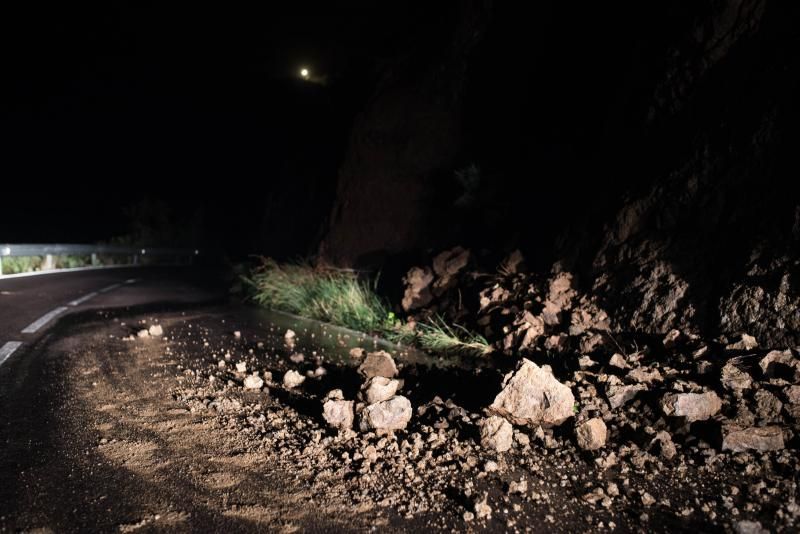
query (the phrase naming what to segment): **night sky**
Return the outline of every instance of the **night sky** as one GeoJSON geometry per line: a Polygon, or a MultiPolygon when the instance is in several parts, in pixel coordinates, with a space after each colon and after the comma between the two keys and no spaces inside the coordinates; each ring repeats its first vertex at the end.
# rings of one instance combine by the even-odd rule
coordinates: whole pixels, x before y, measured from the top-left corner
{"type": "Polygon", "coordinates": [[[131,210],[145,202],[165,206],[171,221],[202,221],[204,238],[233,242],[240,252],[252,247],[252,230],[260,225],[265,203],[277,181],[286,180],[294,162],[319,161],[313,172],[329,174],[332,183],[351,119],[369,91],[376,66],[404,39],[413,39],[412,21],[420,8],[406,2],[336,2],[336,6],[309,2],[232,4],[103,1],[72,3],[4,3],[0,16],[3,71],[1,122],[3,205],[0,214],[0,242],[88,242],[122,235],[130,230],[131,210]],[[301,66],[327,81],[325,85],[300,81],[301,66]]]}

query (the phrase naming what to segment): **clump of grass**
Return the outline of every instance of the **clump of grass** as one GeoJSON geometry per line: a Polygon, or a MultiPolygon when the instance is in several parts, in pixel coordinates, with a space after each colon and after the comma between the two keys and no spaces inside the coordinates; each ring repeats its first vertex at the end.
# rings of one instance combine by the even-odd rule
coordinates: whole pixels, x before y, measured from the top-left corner
{"type": "Polygon", "coordinates": [[[484,356],[492,351],[491,346],[483,336],[472,332],[459,325],[448,325],[443,318],[436,316],[417,325],[418,337],[418,343],[423,350],[435,353],[470,356],[484,356]]]}
{"type": "Polygon", "coordinates": [[[253,300],[265,307],[327,322],[364,332],[376,333],[395,343],[415,344],[425,351],[454,355],[487,355],[491,350],[490,344],[482,336],[472,333],[458,325],[449,325],[439,316],[417,324],[416,329],[412,329],[398,321],[384,300],[375,292],[376,280],[361,277],[352,271],[324,268],[316,268],[306,263],[280,264],[266,257],[246,281],[254,289],[253,300]]]}
{"type": "Polygon", "coordinates": [[[374,292],[374,281],[362,279],[355,272],[323,268],[315,268],[305,263],[289,264],[280,264],[270,259],[264,259],[261,264],[247,281],[255,288],[254,300],[263,306],[319,320],[365,332],[377,332],[386,327],[389,319],[389,310],[381,298],[374,292]]]}

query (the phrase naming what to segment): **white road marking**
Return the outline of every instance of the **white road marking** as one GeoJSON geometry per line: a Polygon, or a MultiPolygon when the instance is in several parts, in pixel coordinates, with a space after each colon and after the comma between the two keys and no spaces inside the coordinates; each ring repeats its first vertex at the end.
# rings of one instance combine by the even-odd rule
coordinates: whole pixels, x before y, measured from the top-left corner
{"type": "Polygon", "coordinates": [[[0,366],[22,345],[22,342],[12,341],[6,343],[0,347],[0,366]]]}
{"type": "Polygon", "coordinates": [[[87,301],[96,296],[97,296],[98,292],[95,291],[87,294],[82,297],[79,298],[68,303],[71,306],[77,306],[87,301]]]}
{"type": "Polygon", "coordinates": [[[123,284],[119,283],[111,285],[99,290],[98,293],[104,293],[112,291],[118,288],[123,284]]]}
{"type": "Polygon", "coordinates": [[[139,279],[133,278],[125,281],[125,284],[133,284],[139,281],[137,280],[139,279]]]}
{"type": "Polygon", "coordinates": [[[65,312],[69,308],[61,306],[52,310],[35,321],[20,332],[27,334],[36,332],[42,327],[56,317],[61,314],[65,312]]]}

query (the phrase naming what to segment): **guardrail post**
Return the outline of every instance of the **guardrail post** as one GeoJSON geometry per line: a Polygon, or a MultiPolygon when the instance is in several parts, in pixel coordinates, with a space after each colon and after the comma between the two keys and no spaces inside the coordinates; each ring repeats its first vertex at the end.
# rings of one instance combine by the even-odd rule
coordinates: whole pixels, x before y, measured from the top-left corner
{"type": "Polygon", "coordinates": [[[0,256],[0,277],[4,276],[3,275],[3,263],[2,256],[0,256]]]}
{"type": "Polygon", "coordinates": [[[97,266],[98,264],[98,258],[96,253],[92,253],[91,256],[91,265],[93,266],[97,266]]]}

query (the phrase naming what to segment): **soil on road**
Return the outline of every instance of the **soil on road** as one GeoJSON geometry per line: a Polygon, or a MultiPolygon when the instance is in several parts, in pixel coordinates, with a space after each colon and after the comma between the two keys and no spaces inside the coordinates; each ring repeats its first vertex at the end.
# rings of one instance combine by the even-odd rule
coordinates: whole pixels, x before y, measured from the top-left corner
{"type": "MultiPolygon", "coordinates": [[[[17,365],[3,371],[16,371],[21,378],[2,393],[3,410],[0,416],[0,436],[3,450],[0,461],[3,483],[0,487],[0,531],[185,531],[202,532],[351,530],[365,528],[370,522],[351,510],[346,514],[314,506],[306,489],[289,474],[273,467],[235,433],[225,432],[210,413],[192,413],[170,395],[182,370],[161,341],[154,339],[146,343],[124,340],[125,334],[135,334],[141,325],[117,318],[113,312],[94,313],[90,321],[86,315],[68,318],[19,358],[27,362],[24,372],[17,365]]],[[[189,312],[175,314],[179,323],[191,318],[189,312]]],[[[162,324],[167,333],[172,324],[162,324]]]]}

